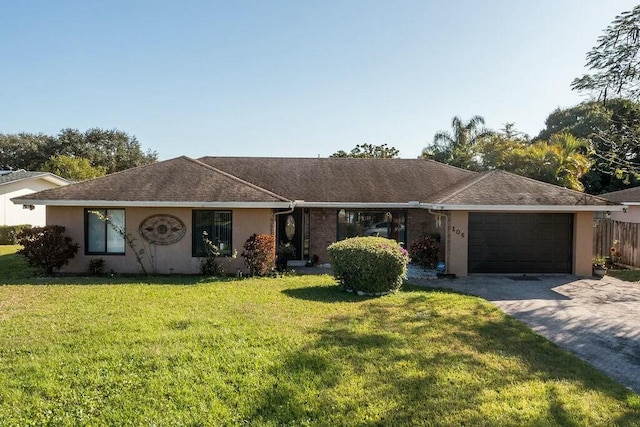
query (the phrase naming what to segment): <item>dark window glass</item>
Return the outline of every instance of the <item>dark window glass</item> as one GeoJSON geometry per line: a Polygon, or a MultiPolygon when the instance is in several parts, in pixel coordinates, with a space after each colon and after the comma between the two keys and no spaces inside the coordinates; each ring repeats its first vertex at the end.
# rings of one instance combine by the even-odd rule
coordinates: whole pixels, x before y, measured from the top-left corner
{"type": "Polygon", "coordinates": [[[337,233],[337,239],[341,240],[352,237],[361,236],[378,236],[393,239],[402,243],[406,243],[406,212],[402,211],[359,211],[339,210],[337,217],[338,222],[337,233]]]}
{"type": "Polygon", "coordinates": [[[203,239],[203,232],[207,233],[208,239],[212,241],[219,249],[222,255],[232,255],[232,211],[197,210],[193,211],[192,234],[192,256],[197,257],[202,257],[207,256],[203,239]]]}
{"type": "Polygon", "coordinates": [[[85,209],[85,254],[125,254],[125,240],[124,236],[125,230],[125,213],[124,209],[85,209]]]}

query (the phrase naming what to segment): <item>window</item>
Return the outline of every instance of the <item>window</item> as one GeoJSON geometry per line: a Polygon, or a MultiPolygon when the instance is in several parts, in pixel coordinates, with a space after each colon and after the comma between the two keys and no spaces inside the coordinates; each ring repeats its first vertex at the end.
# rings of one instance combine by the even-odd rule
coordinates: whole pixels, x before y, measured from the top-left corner
{"type": "Polygon", "coordinates": [[[89,255],[94,254],[106,255],[107,254],[119,254],[121,255],[125,253],[125,239],[123,233],[125,229],[125,209],[85,209],[85,253],[89,255]]]}
{"type": "Polygon", "coordinates": [[[232,211],[193,210],[192,233],[192,257],[202,257],[206,256],[206,252],[203,240],[203,232],[207,233],[208,237],[219,249],[222,255],[232,255],[232,211]]]}
{"type": "Polygon", "coordinates": [[[357,211],[339,210],[337,216],[338,223],[337,232],[337,240],[341,240],[352,237],[361,236],[377,236],[389,238],[404,243],[406,242],[406,212],[402,211],[357,211]]]}

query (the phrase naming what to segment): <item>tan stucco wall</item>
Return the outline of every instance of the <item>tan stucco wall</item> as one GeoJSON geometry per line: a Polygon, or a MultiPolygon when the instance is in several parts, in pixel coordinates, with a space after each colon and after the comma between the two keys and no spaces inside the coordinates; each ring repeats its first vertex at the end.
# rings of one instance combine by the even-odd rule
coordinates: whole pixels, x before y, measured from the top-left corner
{"type": "Polygon", "coordinates": [[[468,212],[464,211],[451,211],[449,216],[446,247],[448,248],[446,262],[447,271],[448,273],[463,277],[468,275],[468,212]]]}
{"type": "Polygon", "coordinates": [[[574,274],[580,276],[592,276],[593,239],[593,220],[594,216],[593,212],[577,212],[574,216],[574,258],[573,262],[574,274]]]}
{"type": "Polygon", "coordinates": [[[57,185],[43,179],[39,178],[37,179],[24,180],[12,183],[6,184],[0,187],[0,225],[10,225],[29,224],[35,226],[44,226],[46,223],[46,210],[45,206],[34,206],[34,210],[24,209],[22,204],[14,204],[10,199],[57,187],[57,185]]]}
{"type": "MultiPolygon", "coordinates": [[[[196,274],[200,272],[200,258],[192,258],[192,208],[126,208],[125,213],[127,231],[137,239],[135,243],[136,249],[143,248],[153,255],[153,264],[149,256],[144,256],[147,271],[162,274],[196,274]],[[149,245],[138,233],[139,224],[150,215],[165,214],[176,216],[184,222],[187,232],[180,241],[170,245],[149,245]]],[[[112,270],[117,273],[139,273],[141,270],[130,247],[126,247],[124,255],[85,255],[84,240],[84,207],[47,207],[47,224],[65,225],[67,234],[73,238],[80,246],[78,254],[63,271],[78,273],[87,272],[90,258],[103,258],[105,262],[105,272],[112,270]]],[[[233,228],[232,243],[238,257],[228,263],[223,259],[226,272],[234,274],[237,268],[245,271],[244,260],[240,255],[243,250],[243,246],[248,237],[254,233],[272,234],[272,215],[270,209],[234,209],[232,213],[233,228]]]]}

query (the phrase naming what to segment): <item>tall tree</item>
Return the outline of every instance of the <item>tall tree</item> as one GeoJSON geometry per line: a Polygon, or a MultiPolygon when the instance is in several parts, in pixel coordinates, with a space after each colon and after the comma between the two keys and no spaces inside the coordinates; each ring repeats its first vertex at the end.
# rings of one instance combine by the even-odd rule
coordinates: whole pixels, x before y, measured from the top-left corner
{"type": "Polygon", "coordinates": [[[55,136],[23,133],[17,134],[0,134],[0,164],[30,170],[42,170],[51,157],[62,155],[74,158],[82,158],[87,159],[93,168],[103,168],[108,173],[114,172],[154,162],[157,158],[157,153],[152,151],[143,152],[136,138],[116,129],[106,130],[95,128],[83,132],[73,129],[65,129],[55,136]]]}
{"type": "Polygon", "coordinates": [[[604,30],[604,34],[599,37],[596,45],[587,54],[587,66],[591,72],[573,80],[571,87],[575,90],[596,94],[598,99],[605,102],[610,97],[621,96],[636,100],[640,98],[640,4],[630,11],[626,11],[616,17],[612,23],[604,30]]]}
{"type": "Polygon", "coordinates": [[[432,144],[424,149],[422,153],[422,157],[431,159],[462,168],[473,170],[482,170],[483,168],[481,159],[478,152],[480,142],[493,133],[484,127],[485,122],[483,117],[477,115],[465,122],[456,115],[452,120],[451,125],[452,131],[439,131],[434,136],[432,144]]]}
{"type": "Polygon", "coordinates": [[[348,153],[342,150],[332,154],[330,157],[335,158],[335,157],[344,158],[397,158],[399,154],[399,150],[391,146],[391,147],[386,144],[376,145],[365,143],[363,144],[358,144],[348,153]]]}
{"type": "Polygon", "coordinates": [[[539,134],[538,139],[548,140],[552,134],[563,132],[569,133],[575,137],[587,139],[590,144],[589,155],[592,165],[588,173],[583,176],[582,180],[586,191],[592,194],[619,190],[636,184],[640,175],[640,103],[625,99],[616,98],[608,100],[606,104],[594,101],[583,103],[567,109],[558,109],[551,113],[546,120],[546,128],[539,134]]]}
{"type": "Polygon", "coordinates": [[[78,181],[90,179],[105,175],[107,169],[103,166],[92,167],[88,159],[80,157],[73,157],[66,155],[57,155],[51,157],[43,166],[41,170],[53,173],[57,175],[73,181],[78,181]]]}
{"type": "Polygon", "coordinates": [[[586,139],[579,139],[567,133],[559,133],[551,136],[548,141],[539,140],[533,143],[528,140],[508,138],[503,134],[496,134],[484,140],[479,150],[483,161],[483,167],[487,169],[500,169],[545,182],[581,191],[584,189],[581,179],[589,169],[590,161],[587,155],[589,144],[586,139]]]}
{"type": "Polygon", "coordinates": [[[55,137],[42,134],[36,134],[20,133],[18,134],[0,134],[0,165],[12,167],[14,169],[37,170],[50,158],[55,142],[55,137]]]}

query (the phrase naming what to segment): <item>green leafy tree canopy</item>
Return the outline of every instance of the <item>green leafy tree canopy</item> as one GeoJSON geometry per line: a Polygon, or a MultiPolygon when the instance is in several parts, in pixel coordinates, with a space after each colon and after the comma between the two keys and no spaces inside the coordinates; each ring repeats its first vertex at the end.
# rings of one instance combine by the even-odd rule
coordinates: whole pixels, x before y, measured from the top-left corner
{"type": "Polygon", "coordinates": [[[157,153],[153,151],[143,152],[136,137],[116,129],[106,130],[95,128],[83,132],[73,129],[64,129],[56,136],[23,133],[17,134],[0,134],[0,164],[28,170],[44,170],[46,164],[53,156],[67,156],[73,158],[83,158],[88,160],[91,167],[105,169],[106,173],[110,173],[155,162],[157,158],[157,153]]]}
{"type": "Polygon", "coordinates": [[[624,12],[615,18],[598,39],[596,45],[587,54],[587,67],[591,72],[573,80],[571,87],[575,90],[596,94],[598,99],[604,101],[613,96],[620,96],[635,99],[640,98],[640,4],[631,10],[624,12]]]}
{"type": "Polygon", "coordinates": [[[102,166],[92,166],[87,158],[73,157],[66,155],[57,155],[51,157],[43,166],[41,170],[53,173],[57,175],[71,180],[78,181],[96,178],[106,174],[106,167],[102,166]]]}
{"type": "Polygon", "coordinates": [[[356,145],[349,153],[341,150],[331,155],[330,157],[335,158],[397,158],[399,154],[399,150],[386,144],[376,145],[365,143],[356,145]]]}
{"type": "Polygon", "coordinates": [[[485,121],[483,117],[476,115],[466,122],[456,116],[452,119],[451,126],[451,132],[447,131],[439,131],[434,136],[432,144],[424,149],[422,153],[422,158],[427,158],[462,168],[473,170],[482,170],[483,168],[481,159],[478,155],[478,149],[482,140],[489,137],[493,132],[484,127],[485,121]]]}

